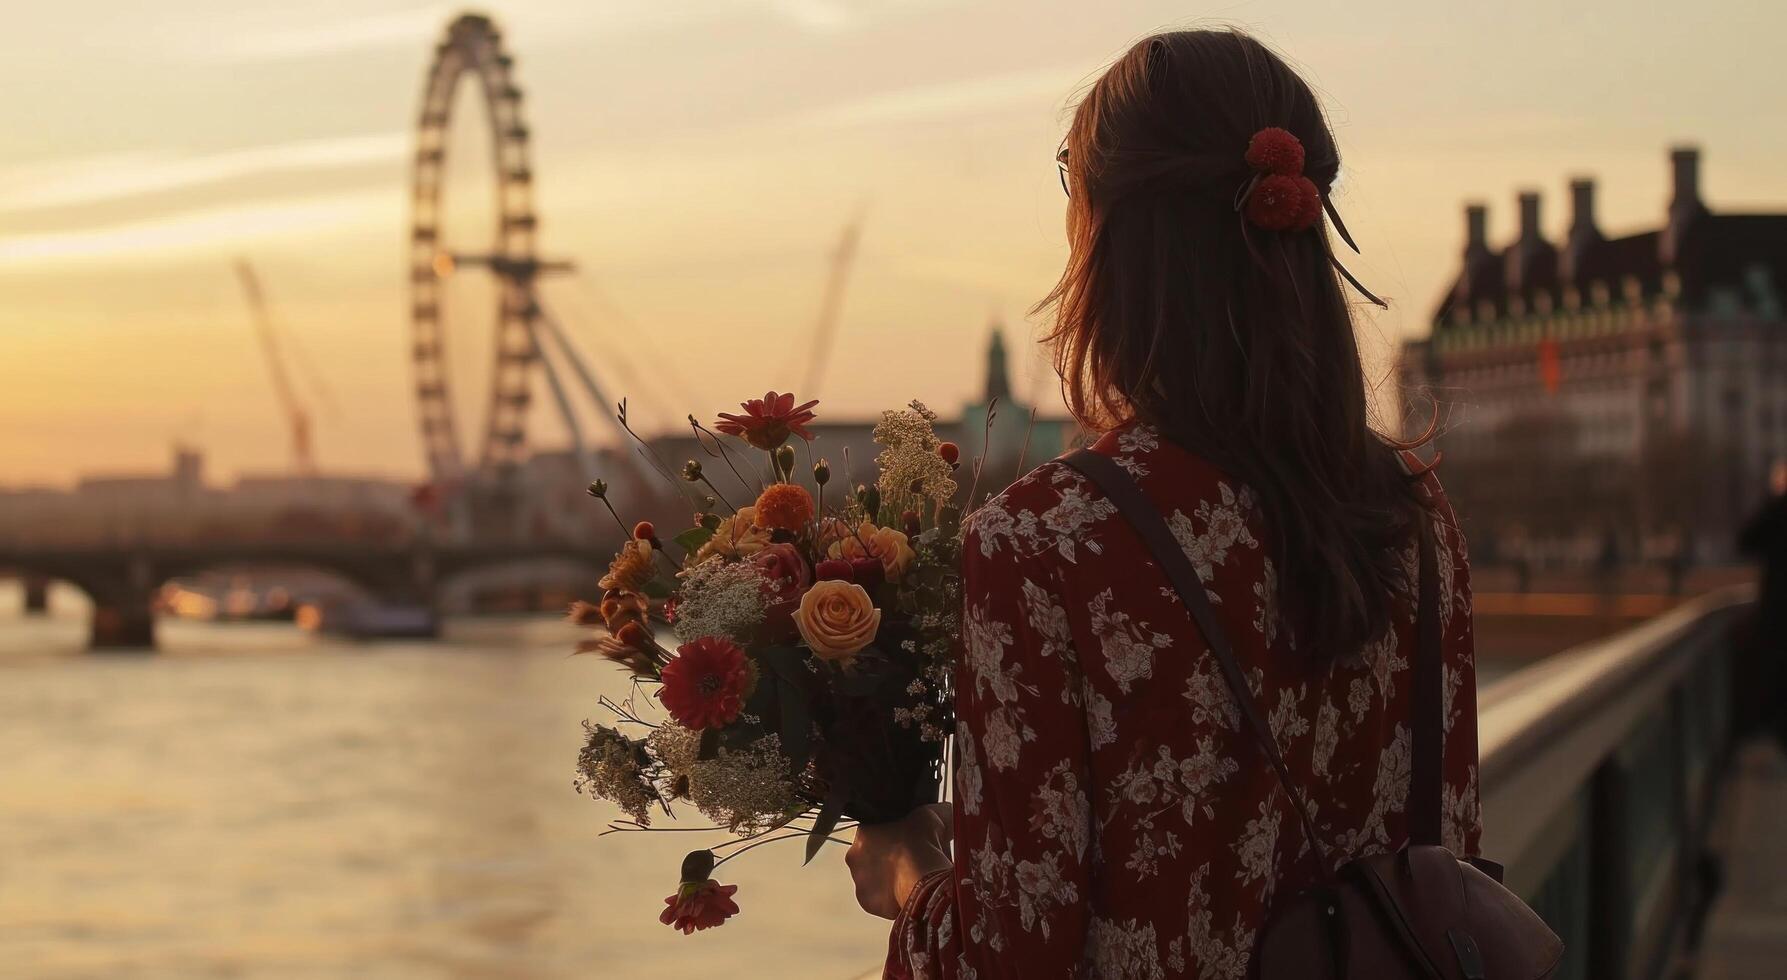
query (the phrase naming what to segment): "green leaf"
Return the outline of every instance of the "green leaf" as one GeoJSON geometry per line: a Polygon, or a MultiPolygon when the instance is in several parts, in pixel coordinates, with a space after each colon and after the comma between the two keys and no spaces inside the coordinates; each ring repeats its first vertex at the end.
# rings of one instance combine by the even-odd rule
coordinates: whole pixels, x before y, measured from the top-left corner
{"type": "Polygon", "coordinates": [[[652,599],[666,599],[672,594],[672,589],[668,584],[657,578],[653,578],[641,586],[641,592],[652,599]]]}
{"type": "Polygon", "coordinates": [[[841,804],[835,799],[828,799],[815,818],[814,823],[807,837],[805,858],[803,865],[809,862],[814,858],[838,823],[841,815],[841,804]]]}
{"type": "Polygon", "coordinates": [[[683,531],[672,540],[686,552],[693,554],[712,539],[714,532],[702,527],[698,526],[683,531]]]}

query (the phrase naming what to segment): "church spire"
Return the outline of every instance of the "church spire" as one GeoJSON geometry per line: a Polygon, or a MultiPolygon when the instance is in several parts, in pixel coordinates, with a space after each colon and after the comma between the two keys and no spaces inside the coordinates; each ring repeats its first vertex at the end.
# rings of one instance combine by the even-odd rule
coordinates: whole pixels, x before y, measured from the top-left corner
{"type": "Polygon", "coordinates": [[[986,383],[983,403],[990,403],[996,398],[1003,403],[1009,404],[1012,400],[1007,363],[1007,355],[1003,337],[1002,325],[996,318],[991,324],[991,337],[988,350],[986,383]]]}

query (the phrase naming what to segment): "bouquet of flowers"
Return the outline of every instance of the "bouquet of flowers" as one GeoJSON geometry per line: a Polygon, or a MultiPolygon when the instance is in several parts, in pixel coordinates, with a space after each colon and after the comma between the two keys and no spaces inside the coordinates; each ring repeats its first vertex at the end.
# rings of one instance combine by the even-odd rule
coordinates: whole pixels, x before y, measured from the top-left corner
{"type": "MultiPolygon", "coordinates": [[[[793,436],[810,443],[814,403],[772,392],[708,427],[689,419],[710,465],[691,459],[680,472],[702,506],[692,526],[664,543],[649,522],[637,524],[600,582],[601,602],[573,606],[572,620],[599,630],[578,649],[609,659],[633,674],[633,694],[623,701],[602,700],[613,724],[584,723],[588,738],[578,758],[576,789],[615,803],[626,814],[605,832],[648,830],[654,815],[674,816],[691,807],[733,840],[690,853],[660,919],[686,933],[718,925],[737,911],[733,887],[712,878],[717,865],[760,844],[804,836],[808,861],[844,820],[886,822],[939,798],[944,742],[952,728],[950,675],[960,620],[960,510],[955,503],[959,449],[934,433],[935,416],[920,403],[884,414],[875,428],[878,478],[839,494],[829,462],[819,459],[797,478],[793,436]],[[719,482],[757,492],[751,504],[733,508],[707,470],[724,465],[733,479],[719,482]]],[[[600,480],[589,491],[613,510],[600,480]]]]}

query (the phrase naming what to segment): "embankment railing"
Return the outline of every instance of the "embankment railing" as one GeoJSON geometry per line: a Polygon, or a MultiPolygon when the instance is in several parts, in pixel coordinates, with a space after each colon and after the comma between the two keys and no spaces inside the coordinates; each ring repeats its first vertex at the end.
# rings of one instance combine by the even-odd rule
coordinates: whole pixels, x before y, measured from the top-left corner
{"type": "Polygon", "coordinates": [[[1480,785],[1484,811],[1483,853],[1507,863],[1509,886],[1527,898],[1565,938],[1569,948],[1560,979],[1650,980],[1663,974],[1705,897],[1700,869],[1712,810],[1733,734],[1733,629],[1752,600],[1752,588],[1740,585],[1701,596],[1626,632],[1555,655],[1480,691],[1480,785]]]}

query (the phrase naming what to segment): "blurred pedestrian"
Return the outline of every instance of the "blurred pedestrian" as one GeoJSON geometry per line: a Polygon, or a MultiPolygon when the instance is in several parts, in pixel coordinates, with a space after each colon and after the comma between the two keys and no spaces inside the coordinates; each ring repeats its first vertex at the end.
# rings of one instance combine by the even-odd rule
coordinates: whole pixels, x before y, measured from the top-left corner
{"type": "Polygon", "coordinates": [[[1741,531],[1739,541],[1740,550],[1760,564],[1760,578],[1752,644],[1738,670],[1740,708],[1748,701],[1750,730],[1767,725],[1787,748],[1787,460],[1778,460],[1771,469],[1768,499],[1741,531]]]}

